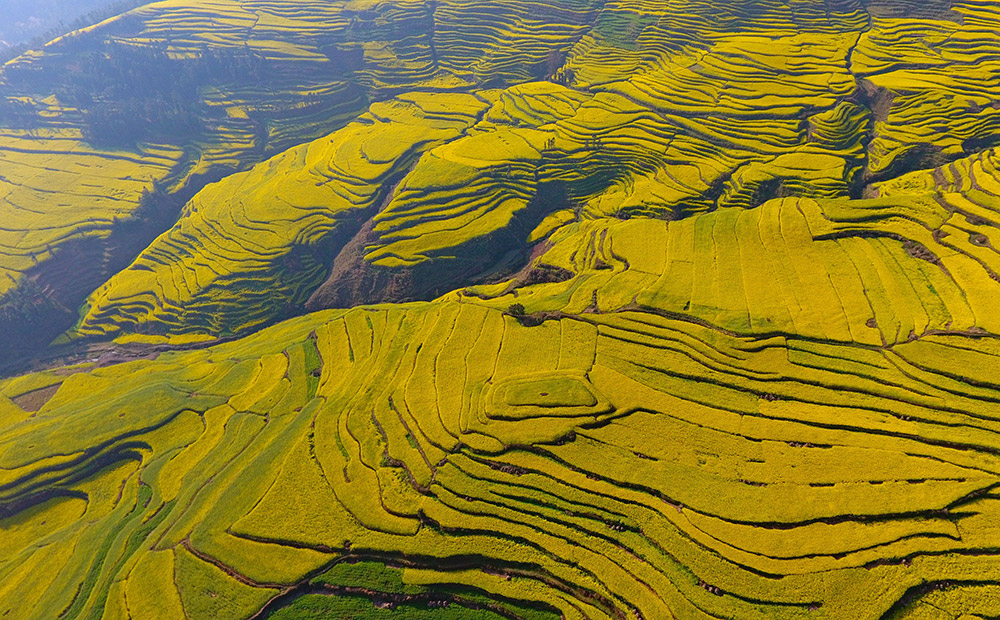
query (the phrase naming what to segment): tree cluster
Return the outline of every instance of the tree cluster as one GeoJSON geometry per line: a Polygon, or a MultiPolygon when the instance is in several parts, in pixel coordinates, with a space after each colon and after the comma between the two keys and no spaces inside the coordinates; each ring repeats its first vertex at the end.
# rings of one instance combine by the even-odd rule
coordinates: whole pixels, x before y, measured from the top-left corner
{"type": "Polygon", "coordinates": [[[170,226],[176,219],[184,201],[180,196],[169,194],[161,182],[154,181],[151,189],[143,189],[137,206],[126,219],[115,219],[114,226],[114,232],[129,235],[145,230],[160,231],[170,226]]]}
{"type": "Polygon", "coordinates": [[[19,99],[0,96],[0,126],[12,127],[24,129],[33,129],[37,128],[39,119],[35,106],[26,101],[19,99]]]}
{"type": "Polygon", "coordinates": [[[153,0],[121,0],[91,11],[72,20],[68,25],[61,22],[57,25],[36,36],[32,37],[29,42],[16,44],[0,50],[0,64],[6,63],[31,49],[37,49],[60,36],[101,22],[107,19],[149,3],[153,0]]]}
{"type": "Polygon", "coordinates": [[[84,118],[84,138],[95,146],[114,148],[129,148],[140,142],[163,136],[192,136],[202,132],[210,112],[201,99],[200,90],[204,85],[238,82],[243,85],[260,83],[266,75],[265,60],[246,48],[235,50],[207,51],[195,59],[180,59],[171,57],[164,48],[110,42],[104,49],[79,55],[76,70],[68,73],[67,79],[60,87],[58,94],[61,100],[82,110],[84,118]]]}

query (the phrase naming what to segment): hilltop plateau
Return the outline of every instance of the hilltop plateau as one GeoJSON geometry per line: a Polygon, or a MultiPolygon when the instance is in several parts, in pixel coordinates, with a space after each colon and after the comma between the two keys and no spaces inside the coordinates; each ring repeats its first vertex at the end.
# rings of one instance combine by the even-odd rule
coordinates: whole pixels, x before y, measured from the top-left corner
{"type": "Polygon", "coordinates": [[[168,0],[144,5],[30,50],[0,67],[0,619],[607,619],[970,620],[1000,617],[1000,6],[987,0],[168,0]]]}

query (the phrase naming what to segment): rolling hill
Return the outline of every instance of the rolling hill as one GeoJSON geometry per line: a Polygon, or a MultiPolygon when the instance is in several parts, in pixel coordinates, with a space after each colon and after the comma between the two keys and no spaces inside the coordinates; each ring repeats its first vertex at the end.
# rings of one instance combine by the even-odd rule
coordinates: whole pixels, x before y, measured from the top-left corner
{"type": "Polygon", "coordinates": [[[1000,617],[1000,503],[1000,329],[1000,6],[986,0],[403,0],[293,1],[169,0],[145,5],[15,58],[0,69],[0,498],[0,617],[143,619],[656,619],[660,618],[966,620],[1000,617]]]}

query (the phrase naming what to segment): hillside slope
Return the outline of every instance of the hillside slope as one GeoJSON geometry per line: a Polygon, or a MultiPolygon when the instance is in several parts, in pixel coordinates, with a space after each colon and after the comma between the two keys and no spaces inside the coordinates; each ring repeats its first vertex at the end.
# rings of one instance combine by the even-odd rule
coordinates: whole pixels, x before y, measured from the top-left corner
{"type": "Polygon", "coordinates": [[[462,15],[476,16],[476,3],[370,2],[302,3],[285,0],[277,2],[157,2],[60,39],[4,65],[0,74],[0,157],[4,167],[0,190],[0,329],[5,347],[29,351],[45,345],[73,323],[83,298],[130,261],[177,217],[183,203],[209,182],[345,125],[374,101],[415,88],[450,91],[489,81],[497,85],[544,76],[548,58],[575,43],[597,11],[587,3],[530,4],[536,20],[525,31],[528,5],[517,3],[488,3],[494,17],[484,28],[465,29],[462,15]],[[140,209],[144,191],[153,193],[154,209],[140,209]]]}
{"type": "Polygon", "coordinates": [[[0,381],[0,617],[35,619],[656,619],[660,618],[966,620],[1000,617],[1000,503],[1000,261],[1000,9],[987,0],[713,0],[293,1],[167,0],[60,39],[3,67],[0,80],[0,343],[9,372],[0,381]]]}
{"type": "MultiPolygon", "coordinates": [[[[497,271],[497,264],[545,236],[531,234],[547,215],[563,211],[575,219],[643,217],[678,219],[718,208],[750,208],[778,195],[829,198],[877,194],[869,184],[899,172],[979,152],[997,133],[987,80],[997,32],[988,9],[972,3],[954,7],[962,21],[877,19],[848,4],[834,12],[816,13],[762,4],[740,22],[733,6],[719,16],[710,5],[677,6],[649,23],[630,51],[621,13],[642,16],[641,7],[626,4],[600,13],[592,30],[570,49],[565,64],[553,73],[554,82],[528,82],[503,90],[470,90],[483,104],[449,110],[449,97],[439,93],[436,115],[464,125],[456,136],[438,137],[428,128],[419,162],[408,151],[366,154],[327,182],[333,193],[368,195],[349,216],[340,208],[323,206],[327,217],[352,220],[349,226],[328,226],[316,233],[308,218],[280,222],[283,233],[245,242],[228,262],[216,247],[249,229],[225,207],[218,211],[197,206],[224,191],[262,208],[273,198],[305,211],[313,206],[278,162],[297,155],[287,152],[255,170],[265,178],[247,190],[237,176],[195,198],[175,226],[89,298],[73,336],[197,333],[205,337],[247,333],[263,322],[289,316],[312,294],[309,309],[433,297],[497,271]],[[301,255],[327,257],[344,258],[322,287],[313,271],[300,269],[301,255]],[[681,37],[671,15],[690,14],[694,36],[681,37]],[[387,165],[386,176],[369,177],[348,167],[387,165]],[[278,293],[267,281],[304,281],[303,288],[278,293]],[[900,45],[916,36],[927,45],[924,52],[902,52],[900,45]],[[250,302],[256,291],[274,292],[281,303],[250,302]],[[971,52],[965,41],[979,42],[971,52]]],[[[411,120],[371,109],[377,124],[346,129],[314,144],[314,150],[329,140],[380,141],[387,124],[416,137],[411,120]]]]}
{"type": "Polygon", "coordinates": [[[1000,577],[992,549],[999,476],[996,373],[1000,353],[996,340],[948,331],[889,346],[829,343],[796,336],[739,337],[706,325],[635,311],[565,315],[530,326],[474,303],[438,302],[319,313],[291,321],[233,344],[95,369],[79,367],[24,377],[3,383],[0,514],[5,531],[2,605],[23,617],[179,618],[249,618],[263,607],[276,618],[310,618],[305,609],[317,604],[335,618],[359,596],[398,605],[424,608],[429,617],[465,617],[471,607],[488,617],[563,618],[858,618],[905,617],[929,604],[955,610],[985,608],[1000,577]],[[13,404],[46,385],[50,397],[35,414],[13,404]]]}

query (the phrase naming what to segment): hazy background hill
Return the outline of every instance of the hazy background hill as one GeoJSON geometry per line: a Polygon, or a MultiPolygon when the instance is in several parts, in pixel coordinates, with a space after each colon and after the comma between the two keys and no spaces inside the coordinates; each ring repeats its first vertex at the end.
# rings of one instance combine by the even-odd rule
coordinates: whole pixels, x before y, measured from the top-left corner
{"type": "Polygon", "coordinates": [[[101,11],[120,3],[113,0],[0,0],[0,49],[28,43],[33,39],[61,26],[68,26],[78,19],[94,11],[101,11]]]}

